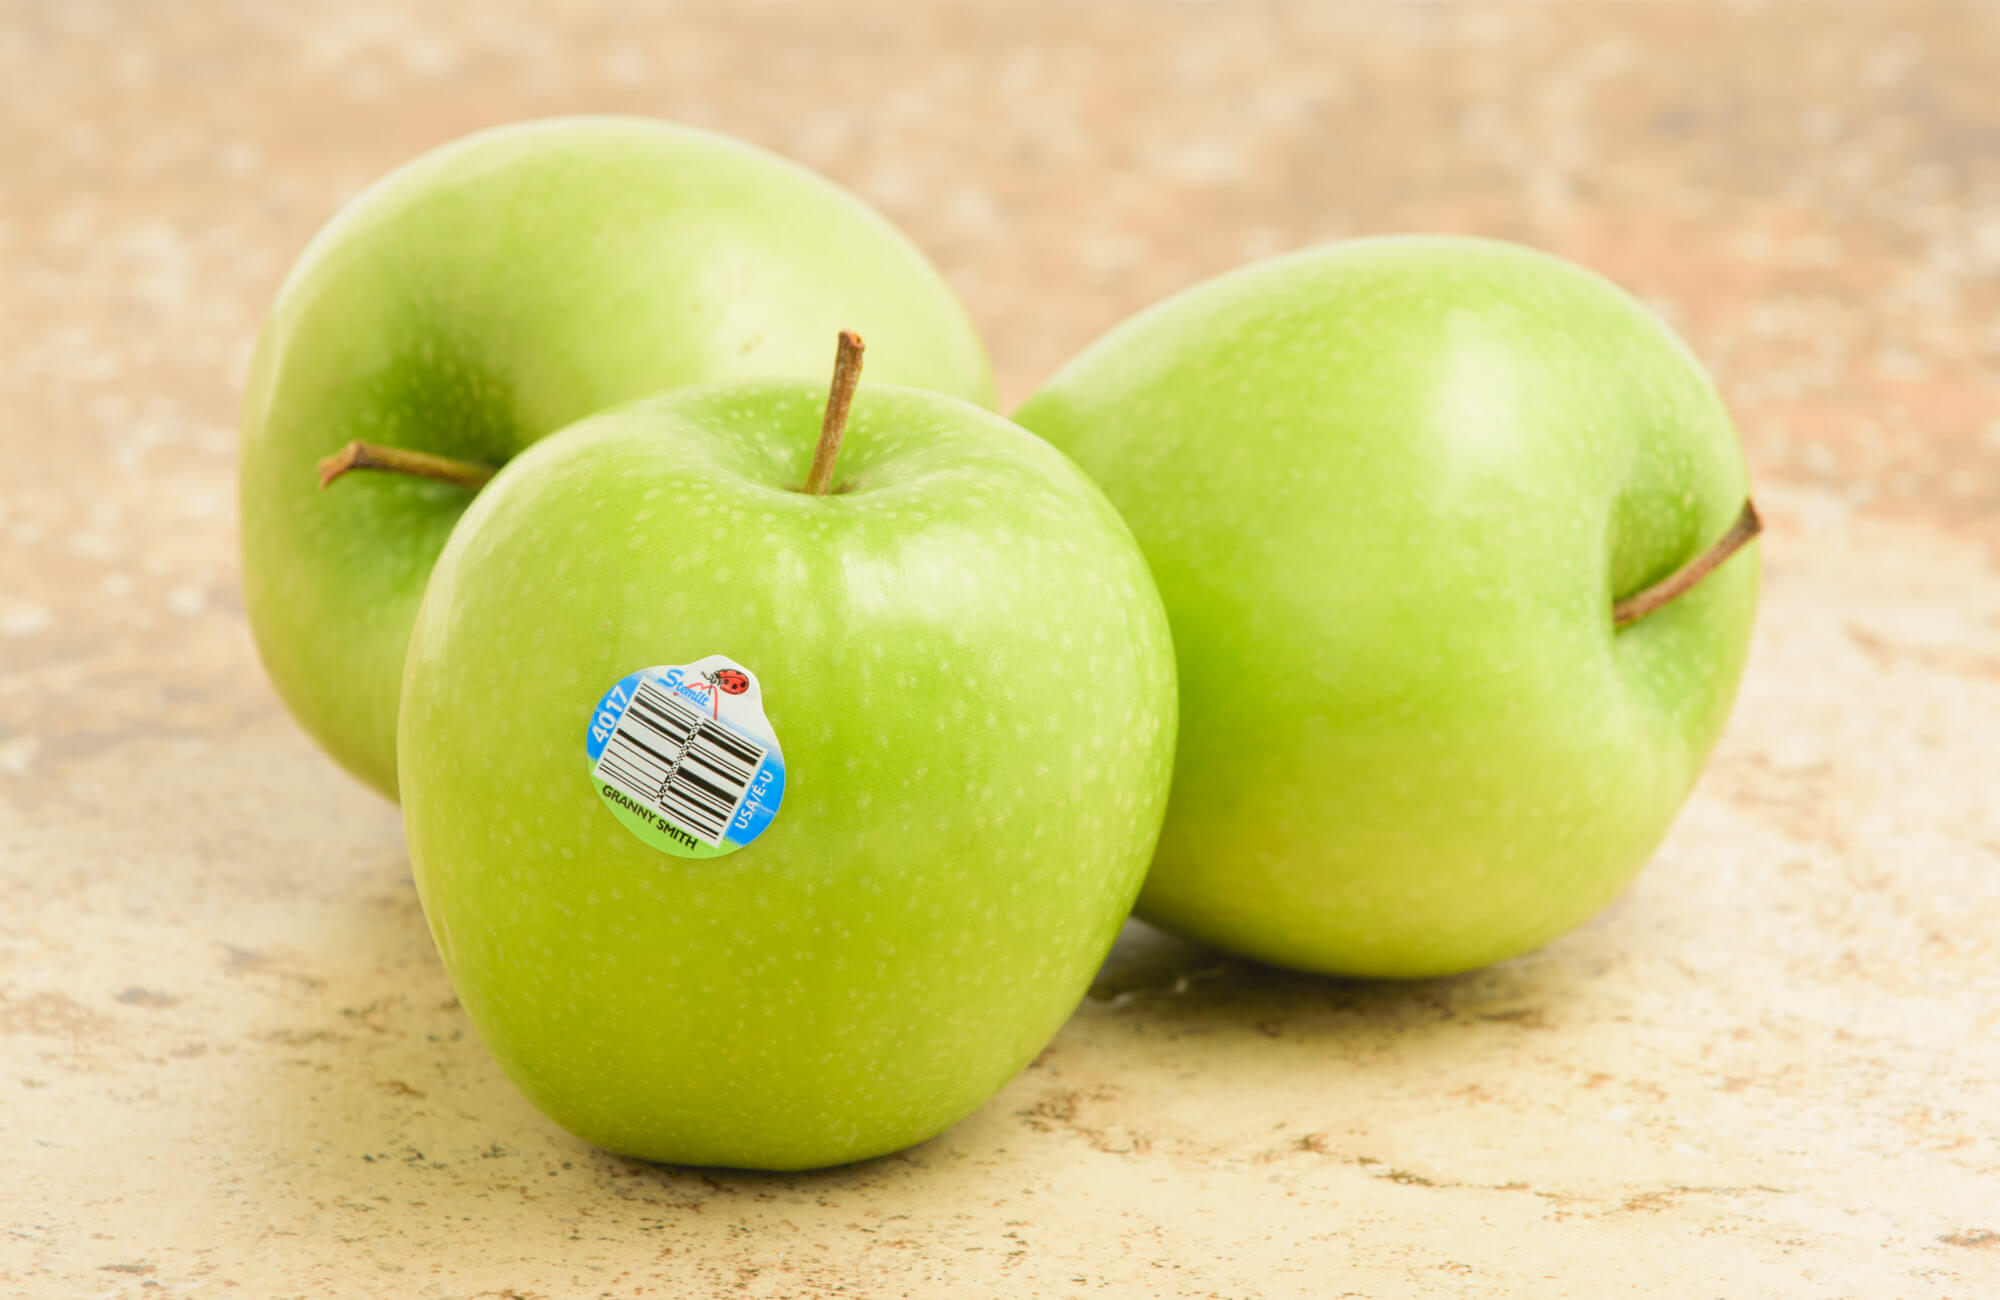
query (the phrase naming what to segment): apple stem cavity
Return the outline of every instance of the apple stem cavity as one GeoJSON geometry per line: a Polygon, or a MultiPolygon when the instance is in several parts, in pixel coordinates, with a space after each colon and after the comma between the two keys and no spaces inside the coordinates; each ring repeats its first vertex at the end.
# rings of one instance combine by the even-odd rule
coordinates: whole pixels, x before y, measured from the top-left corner
{"type": "Polygon", "coordinates": [[[826,495],[832,487],[834,466],[848,419],[852,400],[860,378],[864,348],[863,339],[853,330],[843,330],[839,335],[833,377],[819,437],[804,491],[811,495],[826,495]]]}
{"type": "Polygon", "coordinates": [[[1746,500],[1740,513],[1729,529],[1712,545],[1681,568],[1660,581],[1616,603],[1613,608],[1614,627],[1622,629],[1663,607],[1694,587],[1762,532],[1762,522],[1752,501],[1746,500]]]}
{"type": "Polygon", "coordinates": [[[317,463],[319,486],[323,490],[351,471],[364,470],[398,473],[457,485],[475,491],[486,484],[498,471],[493,467],[405,448],[353,441],[317,463]]]}

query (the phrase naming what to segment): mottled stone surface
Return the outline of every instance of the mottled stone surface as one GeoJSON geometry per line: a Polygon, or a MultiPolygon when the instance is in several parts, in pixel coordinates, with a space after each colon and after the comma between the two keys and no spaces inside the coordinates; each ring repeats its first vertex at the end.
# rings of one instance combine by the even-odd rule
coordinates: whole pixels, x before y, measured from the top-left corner
{"type": "Polygon", "coordinates": [[[1971,5],[526,5],[0,3],[0,1290],[28,1295],[955,1296],[959,1295],[1983,1297],[2000,1287],[2000,573],[2000,8],[1971,5]],[[490,121],[585,108],[653,112],[737,132],[827,171],[904,223],[964,291],[1016,399],[1101,328],[1162,294],[1249,257],[1329,238],[1414,227],[1502,234],[1582,259],[1645,295],[1709,358],[1744,430],[1769,521],[1766,608],[1737,721],[1660,859],[1606,916],[1541,953],[1481,975],[1404,987],[1334,983],[1251,969],[1135,930],[1053,1048],[979,1115],[917,1151],[827,1175],[776,1177],[655,1169],[596,1154],[548,1126],[516,1096],[466,1029],[418,915],[395,811],[337,773],[284,718],[255,664],[235,588],[232,415],[258,316],[302,242],[344,196],[418,150],[490,121]]]}

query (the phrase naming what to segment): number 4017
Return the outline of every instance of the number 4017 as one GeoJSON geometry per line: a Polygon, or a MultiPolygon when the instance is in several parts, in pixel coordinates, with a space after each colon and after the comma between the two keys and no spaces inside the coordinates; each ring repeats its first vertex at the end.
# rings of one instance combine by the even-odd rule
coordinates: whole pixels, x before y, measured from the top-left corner
{"type": "Polygon", "coordinates": [[[610,692],[594,718],[591,733],[594,740],[601,745],[608,740],[628,700],[624,688],[621,683],[610,692]]]}

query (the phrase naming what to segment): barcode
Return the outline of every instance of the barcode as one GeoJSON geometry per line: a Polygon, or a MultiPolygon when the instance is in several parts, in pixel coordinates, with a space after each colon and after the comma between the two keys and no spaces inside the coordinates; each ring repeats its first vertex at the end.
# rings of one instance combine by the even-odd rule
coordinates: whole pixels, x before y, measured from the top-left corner
{"type": "Polygon", "coordinates": [[[639,680],[634,696],[607,741],[594,770],[596,778],[612,785],[711,846],[717,846],[768,752],[765,747],[704,715],[649,678],[639,680]]]}

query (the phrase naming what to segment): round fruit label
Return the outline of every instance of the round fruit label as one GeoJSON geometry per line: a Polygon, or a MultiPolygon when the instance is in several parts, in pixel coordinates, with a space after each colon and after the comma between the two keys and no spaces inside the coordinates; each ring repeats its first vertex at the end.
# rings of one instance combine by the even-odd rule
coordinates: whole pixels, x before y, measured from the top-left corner
{"type": "Polygon", "coordinates": [[[711,655],[689,664],[646,668],[624,677],[603,695],[589,723],[586,740],[593,784],[610,811],[645,843],[676,856],[706,858],[732,853],[755,840],[769,826],[781,803],[786,775],[781,749],[762,708],[760,686],[754,674],[727,656],[711,655]]]}

